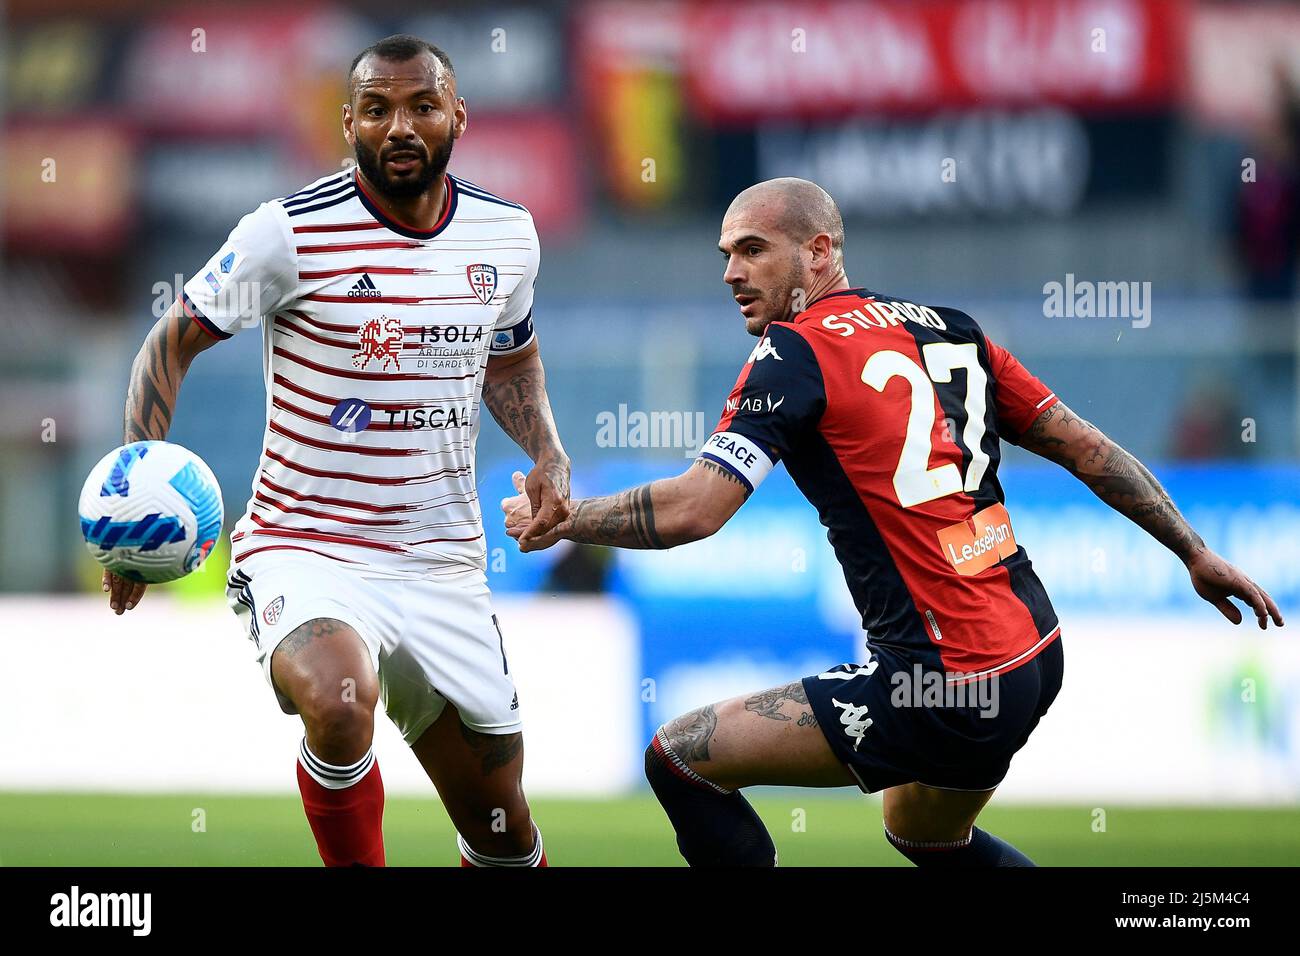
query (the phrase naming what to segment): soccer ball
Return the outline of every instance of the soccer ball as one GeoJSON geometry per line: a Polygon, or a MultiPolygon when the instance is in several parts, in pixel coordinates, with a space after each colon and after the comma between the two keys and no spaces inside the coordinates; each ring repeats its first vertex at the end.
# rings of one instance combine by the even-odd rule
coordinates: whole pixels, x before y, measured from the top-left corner
{"type": "Polygon", "coordinates": [[[99,563],[120,577],[137,582],[160,583],[175,580],[195,570],[202,563],[220,535],[224,516],[219,486],[209,467],[195,454],[178,444],[152,440],[129,443],[109,453],[93,467],[83,487],[79,504],[81,531],[91,553],[99,563]]]}

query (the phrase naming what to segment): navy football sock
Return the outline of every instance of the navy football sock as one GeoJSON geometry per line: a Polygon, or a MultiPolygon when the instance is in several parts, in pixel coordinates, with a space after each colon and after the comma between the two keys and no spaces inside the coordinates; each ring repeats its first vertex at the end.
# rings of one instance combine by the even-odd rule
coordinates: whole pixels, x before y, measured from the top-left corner
{"type": "Polygon", "coordinates": [[[776,865],[776,850],[769,834],[754,810],[740,793],[717,786],[693,771],[669,746],[661,728],[645,751],[645,772],[652,789],[676,830],[679,850],[690,866],[737,866],[772,867],[776,865]]]}
{"type": "Polygon", "coordinates": [[[886,826],[885,834],[892,846],[918,866],[958,868],[965,867],[1034,867],[1034,863],[1014,847],[977,827],[972,827],[970,836],[965,841],[927,843],[903,840],[891,833],[886,826]]]}

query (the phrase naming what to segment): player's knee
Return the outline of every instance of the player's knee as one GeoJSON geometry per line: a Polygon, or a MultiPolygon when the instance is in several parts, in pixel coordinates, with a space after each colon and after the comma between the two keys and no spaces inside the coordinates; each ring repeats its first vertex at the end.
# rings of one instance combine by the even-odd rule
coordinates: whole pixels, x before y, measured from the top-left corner
{"type": "Polygon", "coordinates": [[[301,691],[295,701],[306,728],[309,742],[319,759],[335,763],[348,763],[370,747],[373,734],[374,714],[378,693],[373,677],[349,680],[345,677],[337,679],[328,678],[316,681],[301,691]]]}
{"type": "Polygon", "coordinates": [[[976,792],[940,791],[912,784],[889,789],[882,806],[882,820],[887,831],[902,840],[925,843],[959,841],[969,834],[980,809],[987,798],[976,792]]]}

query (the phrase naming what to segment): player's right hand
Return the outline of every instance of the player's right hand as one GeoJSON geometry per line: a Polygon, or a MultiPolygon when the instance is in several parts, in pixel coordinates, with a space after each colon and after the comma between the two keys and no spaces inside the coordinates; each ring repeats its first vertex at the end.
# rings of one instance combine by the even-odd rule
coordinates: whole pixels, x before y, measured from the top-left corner
{"type": "Polygon", "coordinates": [[[107,570],[103,572],[102,585],[103,591],[110,595],[109,601],[111,607],[117,615],[134,608],[139,602],[147,587],[146,583],[134,582],[120,577],[107,570]]]}
{"type": "Polygon", "coordinates": [[[502,499],[501,507],[505,517],[506,531],[509,537],[516,539],[521,552],[525,553],[548,549],[562,539],[567,528],[566,520],[560,522],[544,532],[525,537],[527,531],[532,525],[532,507],[526,487],[526,476],[521,472],[517,471],[511,476],[517,495],[502,499]]]}
{"type": "Polygon", "coordinates": [[[1242,611],[1227,598],[1236,596],[1254,610],[1260,629],[1266,629],[1269,617],[1279,628],[1284,623],[1278,607],[1267,593],[1237,568],[1209,549],[1204,549],[1191,558],[1187,563],[1193,586],[1199,596],[1215,606],[1232,624],[1240,624],[1243,619],[1242,611]]]}

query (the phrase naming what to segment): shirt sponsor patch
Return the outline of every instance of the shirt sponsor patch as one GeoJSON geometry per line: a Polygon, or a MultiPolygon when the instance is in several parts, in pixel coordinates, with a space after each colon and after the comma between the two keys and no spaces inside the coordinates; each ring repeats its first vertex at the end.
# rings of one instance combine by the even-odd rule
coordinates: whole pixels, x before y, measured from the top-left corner
{"type": "Polygon", "coordinates": [[[945,558],[961,576],[976,575],[1017,552],[1017,545],[1012,531],[1009,514],[1002,503],[989,506],[967,520],[941,529],[937,535],[945,558]]]}

